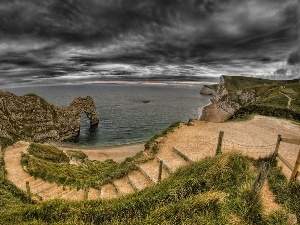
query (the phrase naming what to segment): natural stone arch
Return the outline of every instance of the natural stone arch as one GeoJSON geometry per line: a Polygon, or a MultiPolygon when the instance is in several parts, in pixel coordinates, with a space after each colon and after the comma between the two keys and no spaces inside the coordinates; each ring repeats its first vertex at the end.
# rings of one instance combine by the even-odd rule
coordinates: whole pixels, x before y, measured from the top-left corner
{"type": "Polygon", "coordinates": [[[73,100],[69,106],[68,108],[72,111],[74,111],[76,115],[77,119],[79,119],[79,125],[82,113],[85,113],[90,121],[90,126],[97,126],[99,122],[99,118],[97,113],[95,104],[93,100],[90,96],[86,96],[88,97],[79,97],[73,100]]]}
{"type": "Polygon", "coordinates": [[[11,141],[16,137],[21,138],[25,140],[39,142],[63,141],[76,138],[80,133],[80,121],[82,113],[85,113],[90,121],[90,126],[95,127],[99,124],[99,119],[94,101],[90,96],[84,97],[79,97],[73,100],[71,104],[67,107],[59,107],[47,102],[42,98],[34,94],[29,94],[22,96],[17,96],[12,93],[0,91],[0,135],[1,137],[11,141]]]}

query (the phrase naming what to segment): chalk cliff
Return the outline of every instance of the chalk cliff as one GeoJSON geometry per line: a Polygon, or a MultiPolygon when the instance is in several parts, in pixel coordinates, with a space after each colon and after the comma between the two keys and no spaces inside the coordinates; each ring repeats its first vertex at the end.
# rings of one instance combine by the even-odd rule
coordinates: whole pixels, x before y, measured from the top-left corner
{"type": "Polygon", "coordinates": [[[202,114],[200,119],[203,120],[213,122],[222,122],[226,120],[232,116],[238,109],[247,104],[256,101],[257,97],[255,94],[255,90],[250,88],[240,89],[234,89],[229,87],[232,85],[230,76],[224,76],[224,75],[220,77],[220,83],[216,86],[204,86],[200,92],[202,94],[207,94],[215,96],[211,101],[211,105],[204,107],[202,114]]]}
{"type": "Polygon", "coordinates": [[[86,113],[86,114],[90,121],[90,126],[97,126],[99,122],[99,118],[97,114],[96,107],[92,98],[88,96],[86,97],[79,97],[73,100],[69,106],[65,107],[59,107],[47,102],[42,98],[34,94],[29,94],[22,96],[17,96],[12,93],[0,91],[0,137],[8,139],[22,139],[39,142],[58,141],[63,141],[76,138],[80,132],[80,121],[82,113],[86,113]]]}
{"type": "Polygon", "coordinates": [[[201,93],[206,94],[214,95],[214,99],[211,99],[211,104],[205,107],[200,118],[202,120],[213,122],[222,122],[231,117],[234,118],[241,118],[250,114],[258,114],[270,116],[275,116],[299,120],[300,106],[298,99],[300,99],[299,79],[289,80],[272,80],[259,78],[238,76],[221,76],[219,84],[217,86],[206,86],[202,88],[201,93]]]}

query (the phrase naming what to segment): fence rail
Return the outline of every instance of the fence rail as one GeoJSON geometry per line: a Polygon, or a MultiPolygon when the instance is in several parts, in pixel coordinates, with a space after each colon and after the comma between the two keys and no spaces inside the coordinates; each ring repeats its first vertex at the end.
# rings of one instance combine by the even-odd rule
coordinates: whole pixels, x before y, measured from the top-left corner
{"type": "Polygon", "coordinates": [[[284,142],[292,144],[300,145],[300,139],[293,139],[285,138],[281,138],[281,141],[284,142]]]}
{"type": "MultiPolygon", "coordinates": [[[[297,159],[296,157],[296,162],[294,166],[280,154],[278,153],[280,148],[280,143],[283,142],[291,144],[300,145],[300,139],[296,139],[284,138],[279,134],[278,135],[276,144],[274,144],[263,146],[248,146],[237,143],[235,143],[229,140],[226,140],[227,142],[232,144],[234,146],[238,146],[246,149],[251,148],[256,148],[265,149],[276,146],[274,147],[276,148],[272,151],[273,155],[271,161],[275,160],[276,157],[282,161],[284,165],[288,167],[292,172],[292,174],[290,178],[291,183],[292,182],[296,181],[298,176],[300,176],[300,170],[299,172],[300,164],[300,148],[299,151],[297,159]]],[[[220,131],[219,133],[219,137],[217,146],[216,151],[216,155],[221,154],[222,154],[222,143],[224,140],[224,131],[220,131]]]]}
{"type": "Polygon", "coordinates": [[[277,156],[288,168],[292,171],[293,170],[293,166],[282,156],[279,154],[277,156]]]}

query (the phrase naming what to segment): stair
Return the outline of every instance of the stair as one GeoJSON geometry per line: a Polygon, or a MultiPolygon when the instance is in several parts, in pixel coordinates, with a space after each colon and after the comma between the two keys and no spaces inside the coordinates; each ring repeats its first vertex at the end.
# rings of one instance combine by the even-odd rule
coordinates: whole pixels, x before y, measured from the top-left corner
{"type": "MultiPolygon", "coordinates": [[[[140,170],[150,182],[155,183],[155,184],[158,183],[159,165],[159,164],[156,160],[152,160],[145,163],[138,165],[140,170]]],[[[163,168],[162,171],[162,180],[168,177],[169,174],[168,174],[167,170],[163,168]]]]}
{"type": "Polygon", "coordinates": [[[88,196],[88,200],[92,200],[99,199],[101,196],[101,191],[94,188],[90,188],[92,189],[89,189],[88,196]]]}
{"type": "Polygon", "coordinates": [[[114,185],[116,189],[118,194],[122,195],[131,194],[129,193],[134,193],[135,191],[134,187],[133,187],[129,181],[128,177],[124,177],[120,179],[118,179],[113,181],[113,185],[114,185]]]}
{"type": "Polygon", "coordinates": [[[136,191],[137,190],[141,190],[147,187],[152,185],[153,183],[149,181],[150,180],[146,178],[141,171],[133,171],[129,173],[128,176],[129,181],[136,191]]]}
{"type": "Polygon", "coordinates": [[[188,164],[188,161],[187,161],[182,157],[180,155],[173,151],[169,151],[169,152],[162,154],[158,154],[157,158],[158,162],[159,160],[163,161],[163,166],[169,173],[173,173],[178,169],[183,166],[188,164]]]}
{"type": "Polygon", "coordinates": [[[107,185],[103,185],[101,189],[100,195],[102,199],[109,199],[116,198],[118,196],[117,191],[114,185],[110,184],[105,184],[107,185]]]}
{"type": "MultiPolygon", "coordinates": [[[[160,160],[163,161],[162,175],[162,179],[166,178],[180,167],[188,163],[186,159],[188,157],[182,157],[183,154],[170,150],[170,151],[159,154],[155,159],[138,165],[139,170],[132,171],[125,177],[114,180],[112,183],[101,186],[101,191],[90,187],[88,194],[88,200],[99,199],[112,199],[138,191],[157,183],[158,183],[158,177],[160,160]]],[[[41,179],[36,179],[23,170],[21,163],[20,165],[21,155],[21,151],[26,152],[27,146],[25,145],[18,148],[13,148],[6,152],[5,156],[6,168],[8,172],[8,179],[12,181],[16,186],[26,192],[26,181],[29,181],[30,190],[33,195],[38,195],[44,200],[59,198],[69,200],[83,200],[85,193],[83,189],[78,190],[75,188],[70,189],[69,187],[64,188],[53,183],[47,182],[41,179]]]]}

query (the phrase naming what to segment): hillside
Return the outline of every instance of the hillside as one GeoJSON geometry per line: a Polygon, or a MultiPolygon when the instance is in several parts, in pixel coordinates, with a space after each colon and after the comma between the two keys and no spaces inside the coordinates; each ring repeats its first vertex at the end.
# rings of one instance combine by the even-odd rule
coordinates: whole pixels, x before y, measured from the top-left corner
{"type": "MultiPolygon", "coordinates": [[[[93,182],[94,176],[89,176],[94,173],[98,180],[106,171],[100,168],[119,167],[111,161],[104,164],[93,162],[87,162],[79,175],[79,167],[74,170],[63,169],[57,179],[62,179],[67,172],[70,179],[62,186],[58,186],[62,194],[53,197],[65,196],[63,200],[70,193],[74,196],[73,201],[55,200],[28,203],[26,194],[18,190],[9,182],[3,182],[0,186],[1,199],[3,207],[0,214],[0,220],[8,224],[22,223],[27,224],[286,224],[286,217],[289,213],[298,214],[300,205],[299,185],[289,184],[279,167],[272,167],[268,180],[262,191],[261,196],[255,197],[251,195],[251,190],[262,161],[271,162],[269,158],[261,159],[274,151],[277,135],[279,131],[284,137],[299,138],[299,125],[286,120],[257,116],[251,120],[239,122],[232,121],[225,123],[209,123],[201,121],[191,121],[187,124],[176,124],[152,139],[145,145],[148,149],[143,153],[149,157],[135,162],[136,168],[130,169],[125,177],[127,181],[143,170],[142,175],[148,176],[147,185],[134,191],[124,196],[129,186],[122,182],[124,178],[117,178],[104,185],[98,195],[88,196],[92,201],[77,201],[83,198],[84,192],[80,190],[71,191],[67,185],[74,178],[78,177],[80,181],[93,182]],[[219,130],[225,131],[222,150],[225,155],[214,157],[219,130]],[[164,160],[162,183],[157,182],[158,160],[164,160]],[[107,185],[115,188],[113,193],[108,191],[107,185]],[[174,147],[180,151],[181,155],[174,152],[174,147]],[[105,200],[113,197],[117,199],[111,200],[105,200]],[[235,153],[231,151],[236,150],[241,153],[235,153]],[[151,158],[150,153],[155,153],[151,158]]],[[[34,144],[34,149],[27,149],[29,154],[44,163],[39,167],[35,168],[24,162],[30,173],[34,169],[46,179],[52,179],[50,175],[54,170],[47,173],[43,168],[51,162],[55,164],[58,170],[62,166],[67,166],[68,159],[64,156],[56,157],[62,154],[53,148],[49,151],[49,147],[35,148],[41,145],[34,144]]],[[[294,145],[283,145],[279,152],[293,164],[297,150],[294,145]]],[[[48,184],[39,178],[35,182],[32,191],[37,191],[39,195],[48,184]]],[[[8,176],[17,175],[18,166],[7,167],[8,176]]],[[[85,160],[86,155],[72,153],[73,157],[85,160]]],[[[10,153],[14,148],[10,147],[5,150],[5,156],[10,153]]],[[[47,195],[51,197],[51,192],[45,191],[47,195]]],[[[14,154],[11,159],[19,158],[14,154]]],[[[93,195],[96,191],[91,188],[93,195]]],[[[51,191],[54,186],[52,182],[51,191]]]]}
{"type": "Polygon", "coordinates": [[[204,109],[203,112],[202,119],[207,121],[220,122],[230,118],[237,118],[244,117],[250,114],[258,114],[270,116],[276,116],[286,118],[290,118],[296,120],[300,120],[300,85],[299,80],[272,80],[257,78],[234,76],[222,76],[216,90],[216,85],[210,86],[204,86],[200,93],[205,94],[213,94],[212,104],[204,109]]]}
{"type": "Polygon", "coordinates": [[[268,195],[267,201],[261,196],[252,196],[251,189],[261,162],[233,153],[216,157],[210,157],[181,169],[159,185],[126,197],[109,201],[98,200],[94,201],[71,202],[60,200],[54,200],[41,203],[28,203],[22,193],[14,192],[10,184],[3,183],[0,189],[2,197],[1,206],[0,221],[5,224],[15,224],[19,223],[26,224],[225,224],[285,224],[285,215],[289,212],[296,212],[299,208],[299,196],[296,191],[298,186],[290,186],[286,189],[282,189],[281,185],[285,182],[284,178],[276,168],[272,168],[269,179],[270,186],[280,194],[286,196],[280,198],[281,206],[275,203],[274,195],[270,194],[269,186],[263,193],[268,195]]]}
{"type": "Polygon", "coordinates": [[[99,120],[94,102],[91,97],[79,98],[74,99],[68,107],[59,107],[49,103],[42,98],[34,94],[29,94],[22,96],[17,96],[12,93],[0,91],[0,140],[3,143],[11,143],[18,139],[22,139],[39,142],[54,141],[61,141],[74,138],[80,133],[80,119],[82,113],[86,113],[90,121],[91,126],[94,126],[98,124],[99,120]]]}

